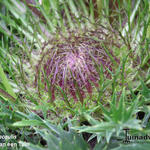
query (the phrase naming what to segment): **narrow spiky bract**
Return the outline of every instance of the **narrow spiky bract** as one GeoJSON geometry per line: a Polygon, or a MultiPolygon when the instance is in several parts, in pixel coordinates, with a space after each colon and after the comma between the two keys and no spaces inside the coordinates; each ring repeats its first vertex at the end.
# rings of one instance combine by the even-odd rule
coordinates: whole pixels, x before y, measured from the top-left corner
{"type": "MultiPolygon", "coordinates": [[[[107,78],[109,74],[107,70],[108,69],[112,71],[112,67],[113,65],[109,57],[102,46],[98,40],[104,41],[105,35],[101,35],[103,31],[97,30],[96,32],[92,31],[88,33],[80,35],[71,34],[67,37],[61,36],[61,40],[60,38],[58,43],[57,40],[53,40],[49,41],[46,45],[50,44],[51,45],[45,53],[43,51],[42,57],[37,66],[36,82],[40,74],[40,78],[45,85],[45,90],[51,93],[53,101],[57,90],[57,85],[65,92],[67,96],[72,96],[75,101],[79,99],[82,103],[88,92],[91,96],[93,85],[98,86],[99,78],[99,73],[96,68],[102,65],[104,69],[104,73],[107,78]],[[46,75],[46,81],[44,80],[46,75]],[[44,70],[44,73],[41,71],[44,70]]],[[[116,61],[118,61],[116,57],[113,56],[116,61]]]]}

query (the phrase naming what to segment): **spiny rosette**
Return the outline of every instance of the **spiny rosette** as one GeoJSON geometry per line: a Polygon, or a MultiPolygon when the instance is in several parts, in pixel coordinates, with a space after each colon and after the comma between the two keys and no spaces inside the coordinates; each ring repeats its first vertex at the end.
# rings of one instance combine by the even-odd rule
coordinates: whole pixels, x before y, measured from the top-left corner
{"type": "MultiPolygon", "coordinates": [[[[38,81],[39,79],[44,85],[44,90],[51,93],[52,100],[54,100],[56,95],[58,95],[58,87],[69,97],[73,97],[75,101],[79,100],[83,103],[83,99],[87,96],[87,92],[91,97],[92,93],[93,86],[99,87],[99,73],[98,69],[102,64],[106,77],[110,77],[108,70],[112,71],[113,64],[110,58],[101,45],[102,41],[105,45],[104,41],[106,40],[105,37],[107,34],[102,29],[98,29],[100,30],[86,32],[86,33],[79,34],[69,33],[69,36],[65,37],[62,35],[57,39],[50,40],[50,41],[44,44],[43,49],[41,53],[41,58],[36,68],[36,73],[35,80],[38,90],[40,85],[38,81]]],[[[109,52],[117,63],[119,63],[119,61],[113,54],[110,49],[109,52]]],[[[107,42],[110,44],[112,43],[107,42]]]]}

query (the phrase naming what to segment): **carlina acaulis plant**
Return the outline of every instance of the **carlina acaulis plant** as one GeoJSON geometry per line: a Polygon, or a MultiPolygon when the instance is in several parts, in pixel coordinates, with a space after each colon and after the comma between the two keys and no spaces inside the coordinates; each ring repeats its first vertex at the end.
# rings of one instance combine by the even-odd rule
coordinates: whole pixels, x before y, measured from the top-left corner
{"type": "Polygon", "coordinates": [[[61,33],[59,38],[54,39],[50,40],[46,43],[43,44],[42,51],[40,55],[40,59],[36,67],[35,83],[38,89],[40,96],[40,91],[42,87],[46,91],[52,100],[50,101],[54,101],[58,92],[63,99],[67,97],[68,98],[72,98],[76,101],[80,100],[82,104],[84,99],[88,93],[91,97],[93,90],[94,85],[97,89],[99,86],[99,82],[100,76],[97,67],[103,66],[104,74],[107,78],[111,78],[108,70],[112,71],[114,65],[112,59],[114,60],[116,64],[119,64],[119,59],[114,56],[112,51],[110,48],[112,44],[112,40],[106,41],[107,36],[108,38],[108,31],[107,31],[101,27],[93,31],[87,31],[81,34],[77,33],[69,32],[68,36],[63,36],[61,33]],[[102,42],[104,46],[105,44],[105,49],[102,45],[102,42]],[[107,52],[106,50],[107,47],[107,52]],[[59,92],[58,91],[59,88],[59,92]]]}

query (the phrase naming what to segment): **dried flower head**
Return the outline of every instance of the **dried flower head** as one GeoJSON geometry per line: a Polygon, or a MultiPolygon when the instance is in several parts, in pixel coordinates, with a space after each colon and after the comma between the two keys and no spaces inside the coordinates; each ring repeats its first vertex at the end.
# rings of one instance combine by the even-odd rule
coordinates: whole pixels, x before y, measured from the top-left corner
{"type": "MultiPolygon", "coordinates": [[[[49,43],[52,46],[46,52],[42,52],[42,56],[37,66],[36,81],[37,82],[39,74],[42,81],[45,85],[45,90],[51,92],[53,101],[55,97],[57,86],[58,86],[65,92],[67,96],[72,96],[75,101],[79,99],[82,103],[85,96],[86,98],[86,93],[92,94],[92,89],[94,85],[98,87],[99,75],[96,65],[97,66],[103,65],[104,73],[108,78],[109,74],[106,68],[112,71],[112,63],[104,48],[100,45],[102,44],[98,41],[99,40],[104,41],[105,34],[104,31],[102,36],[102,30],[97,30],[96,32],[92,31],[87,34],[77,35],[70,34],[69,37],[60,36],[62,37],[58,40],[54,40],[50,41],[45,45],[43,49],[47,49],[46,48],[49,43]],[[45,75],[47,80],[48,82],[45,81],[45,75]],[[97,41],[93,38],[99,39],[97,41]],[[42,71],[43,68],[44,74],[42,71]]],[[[112,57],[118,62],[117,58],[113,56],[112,57]]]]}

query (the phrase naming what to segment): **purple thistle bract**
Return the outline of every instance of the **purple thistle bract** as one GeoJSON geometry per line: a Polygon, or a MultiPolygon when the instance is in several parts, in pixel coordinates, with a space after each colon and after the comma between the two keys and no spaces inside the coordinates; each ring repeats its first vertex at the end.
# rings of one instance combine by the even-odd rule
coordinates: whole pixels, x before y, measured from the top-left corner
{"type": "MultiPolygon", "coordinates": [[[[88,92],[91,97],[93,86],[98,87],[99,78],[99,74],[97,68],[102,64],[104,69],[104,73],[108,78],[109,74],[106,68],[112,71],[112,63],[109,57],[102,46],[100,42],[90,37],[93,36],[102,41],[104,41],[104,38],[100,37],[102,31],[100,30],[95,32],[93,31],[89,32],[89,34],[75,35],[70,34],[69,37],[60,36],[62,37],[57,40],[52,40],[45,44],[43,50],[47,49],[46,52],[42,52],[42,56],[37,66],[36,81],[40,78],[43,83],[44,83],[45,87],[45,91],[51,92],[52,100],[54,100],[56,95],[58,85],[68,97],[72,96],[76,102],[79,99],[82,103],[88,92]],[[52,48],[45,48],[49,45],[50,44],[52,48]],[[46,75],[46,81],[44,80],[46,75]]],[[[116,61],[119,62],[117,58],[113,56],[116,61]]],[[[113,55],[112,52],[109,53],[113,55]]]]}

